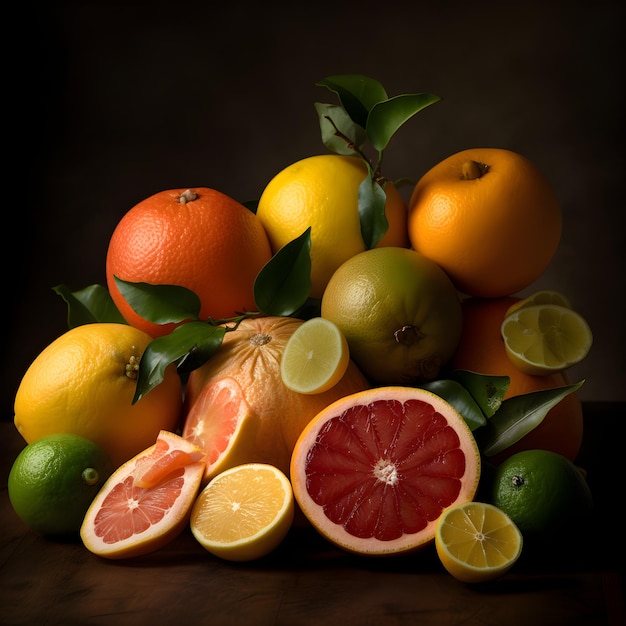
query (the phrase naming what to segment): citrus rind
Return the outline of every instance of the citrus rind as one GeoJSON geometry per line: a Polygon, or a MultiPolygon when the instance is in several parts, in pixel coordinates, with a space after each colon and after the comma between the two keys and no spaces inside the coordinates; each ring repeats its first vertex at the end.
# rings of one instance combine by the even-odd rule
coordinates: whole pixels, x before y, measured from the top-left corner
{"type": "Polygon", "coordinates": [[[203,450],[176,434],[168,431],[160,431],[156,443],[123,464],[111,475],[95,497],[85,515],[80,531],[81,540],[87,549],[98,556],[114,560],[139,556],[153,552],[161,548],[180,534],[188,524],[191,508],[199,491],[205,466],[203,450]],[[157,476],[150,476],[149,487],[137,486],[149,476],[154,465],[158,466],[157,476]]]}
{"type": "Polygon", "coordinates": [[[537,291],[513,304],[509,307],[504,316],[507,317],[516,311],[522,308],[527,308],[531,306],[548,304],[561,306],[572,309],[571,301],[561,292],[554,290],[546,290],[537,291]]]}
{"type": "Polygon", "coordinates": [[[345,551],[360,555],[387,556],[415,551],[433,541],[438,517],[444,508],[453,504],[473,500],[480,475],[480,455],[474,437],[464,420],[448,402],[428,391],[417,388],[389,386],[371,389],[342,398],[320,412],[301,433],[292,455],[290,475],[296,501],[304,515],[321,536],[345,551]]]}
{"type": "Polygon", "coordinates": [[[585,319],[575,311],[560,305],[544,304],[521,308],[506,317],[501,326],[501,333],[509,359],[522,372],[532,375],[543,375],[557,373],[579,363],[587,356],[593,341],[591,329],[585,319]]]}
{"type": "Polygon", "coordinates": [[[191,531],[196,540],[210,553],[225,560],[242,562],[262,558],[277,548],[287,535],[293,522],[295,509],[293,492],[290,481],[284,473],[274,466],[262,463],[247,463],[224,471],[213,478],[200,493],[192,508],[190,520],[191,531]]]}
{"type": "Polygon", "coordinates": [[[458,580],[469,583],[480,583],[489,582],[505,575],[513,566],[521,555],[523,544],[523,537],[519,529],[507,514],[492,504],[477,502],[468,502],[450,507],[444,511],[438,521],[435,538],[436,551],[441,562],[445,569],[458,580]]]}
{"type": "Polygon", "coordinates": [[[281,361],[281,377],[284,384],[293,391],[305,394],[321,393],[330,389],[341,380],[347,369],[350,358],[349,348],[346,338],[336,324],[322,317],[314,317],[304,322],[292,335],[285,346],[281,361]]]}

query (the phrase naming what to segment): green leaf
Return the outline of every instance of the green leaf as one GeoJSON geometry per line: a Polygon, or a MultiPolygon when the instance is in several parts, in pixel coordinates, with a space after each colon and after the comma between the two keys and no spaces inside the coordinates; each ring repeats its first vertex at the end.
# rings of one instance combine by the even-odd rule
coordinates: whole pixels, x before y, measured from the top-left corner
{"type": "Polygon", "coordinates": [[[143,318],[156,324],[178,323],[189,320],[198,320],[201,306],[198,296],[192,291],[184,287],[173,285],[157,285],[141,282],[136,283],[124,281],[115,276],[115,282],[122,295],[134,311],[143,318]]]}
{"type": "Polygon", "coordinates": [[[255,302],[260,311],[268,315],[289,316],[305,304],[310,294],[311,288],[311,264],[310,253],[311,243],[310,232],[310,226],[300,236],[283,246],[266,264],[257,275],[254,285],[254,292],[255,302]]]}
{"type": "Polygon", "coordinates": [[[114,303],[108,291],[104,286],[95,284],[72,293],[66,285],[62,284],[52,288],[65,301],[68,306],[67,324],[69,329],[85,324],[91,323],[106,322],[127,324],[114,303]]]}
{"type": "Polygon", "coordinates": [[[299,308],[292,313],[291,316],[302,320],[307,320],[313,317],[321,317],[321,298],[308,298],[302,307],[299,308]]]}
{"type": "Polygon", "coordinates": [[[361,127],[353,122],[343,108],[339,106],[320,103],[315,103],[315,107],[318,115],[323,144],[331,151],[341,155],[360,156],[356,148],[360,148],[367,140],[365,130],[361,127]]]}
{"type": "Polygon", "coordinates": [[[541,390],[505,399],[495,415],[488,420],[486,425],[477,432],[477,439],[480,449],[484,456],[492,456],[504,450],[518,441],[542,422],[547,412],[566,396],[578,390],[584,384],[584,380],[575,384],[558,388],[541,390]]]}
{"type": "Polygon", "coordinates": [[[360,74],[350,74],[348,75],[333,75],[320,81],[315,85],[325,87],[336,94],[349,117],[362,128],[366,128],[369,112],[379,102],[387,99],[386,91],[378,81],[360,74]]]}
{"type": "Polygon", "coordinates": [[[470,393],[464,388],[462,384],[454,380],[440,379],[420,385],[421,388],[431,391],[451,404],[461,415],[471,430],[473,431],[480,427],[485,425],[487,421],[483,413],[470,393]]]}
{"type": "Polygon", "coordinates": [[[454,370],[451,375],[452,379],[456,380],[461,383],[466,390],[470,393],[482,411],[486,418],[491,418],[500,407],[510,383],[510,378],[507,376],[494,376],[481,374],[466,370],[454,370]]]}
{"type": "Polygon", "coordinates": [[[441,99],[433,94],[422,93],[424,94],[410,94],[400,95],[378,103],[372,108],[367,119],[366,129],[367,135],[373,147],[380,152],[384,150],[395,133],[405,122],[418,112],[441,99]]]}
{"type": "Polygon", "coordinates": [[[162,382],[166,369],[171,363],[188,363],[181,371],[190,371],[205,363],[221,345],[226,329],[220,326],[214,326],[198,320],[180,325],[169,334],[155,339],[150,342],[143,354],[140,362],[137,383],[133,404],[162,382]]]}
{"type": "Polygon", "coordinates": [[[384,189],[368,175],[359,186],[358,191],[358,209],[360,221],[361,234],[366,247],[368,249],[374,248],[386,233],[388,228],[388,221],[385,214],[386,196],[384,189]]]}

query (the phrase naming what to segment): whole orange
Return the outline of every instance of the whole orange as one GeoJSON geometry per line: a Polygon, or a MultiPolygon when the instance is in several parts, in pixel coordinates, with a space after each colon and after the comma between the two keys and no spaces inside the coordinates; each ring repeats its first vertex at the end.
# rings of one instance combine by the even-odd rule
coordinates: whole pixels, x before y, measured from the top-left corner
{"type": "Polygon", "coordinates": [[[302,430],[318,412],[340,397],[369,388],[369,383],[355,364],[351,360],[342,379],[327,391],[316,394],[302,394],[291,390],[282,383],[280,363],[287,341],[304,322],[296,318],[268,316],[244,319],[236,330],[226,333],[219,349],[203,366],[190,373],[186,388],[182,435],[207,451],[207,478],[232,466],[252,462],[269,463],[287,474],[293,447],[302,430]]]}
{"type": "Polygon", "coordinates": [[[200,318],[229,318],[240,312],[256,310],[253,292],[254,281],[259,271],[272,255],[269,241],[263,227],[255,214],[229,196],[210,188],[197,187],[190,189],[176,189],[161,191],[141,201],[127,212],[116,226],[109,243],[106,261],[106,278],[111,297],[128,323],[143,330],[154,337],[166,334],[173,329],[174,324],[156,325],[139,316],[122,296],[114,281],[114,276],[126,281],[183,286],[195,292],[201,301],[200,318]]]}
{"type": "MultiPolygon", "coordinates": [[[[510,382],[505,398],[544,389],[561,387],[570,383],[566,372],[542,376],[532,376],[519,371],[509,359],[500,332],[501,323],[508,308],[520,298],[503,297],[494,299],[467,298],[462,302],[463,318],[463,331],[457,350],[447,366],[451,369],[463,369],[489,375],[509,376],[510,382]]],[[[515,444],[490,459],[495,465],[520,450],[534,449],[545,449],[559,453],[574,461],[580,450],[583,434],[583,414],[581,402],[577,394],[572,392],[549,411],[541,423],[515,444]]]]}
{"type": "Polygon", "coordinates": [[[556,194],[545,175],[527,158],[513,151],[495,148],[477,148],[462,151],[448,157],[433,167],[417,182],[409,202],[408,227],[411,244],[415,249],[436,262],[446,271],[461,293],[478,297],[500,297],[513,294],[531,285],[544,271],[555,254],[560,240],[562,225],[561,207],[556,194]]]}

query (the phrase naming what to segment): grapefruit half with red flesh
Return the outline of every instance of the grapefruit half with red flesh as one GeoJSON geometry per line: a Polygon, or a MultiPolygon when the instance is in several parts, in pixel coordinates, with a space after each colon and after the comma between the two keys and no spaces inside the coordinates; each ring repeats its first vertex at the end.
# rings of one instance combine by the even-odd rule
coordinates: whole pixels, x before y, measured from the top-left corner
{"type": "Polygon", "coordinates": [[[199,492],[205,468],[205,451],[174,433],[162,430],[154,444],[122,465],[112,474],[93,500],[84,518],[80,531],[80,535],[85,547],[98,556],[111,559],[118,559],[140,556],[161,548],[181,533],[188,524],[192,506],[199,492]]]}
{"type": "Polygon", "coordinates": [[[290,474],[297,503],[313,527],[330,542],[349,552],[366,555],[392,555],[416,550],[434,540],[437,522],[444,509],[474,499],[480,475],[480,454],[473,435],[462,417],[448,402],[428,391],[416,388],[387,386],[354,393],[336,401],[314,417],[297,440],[292,456],[290,474]]]}

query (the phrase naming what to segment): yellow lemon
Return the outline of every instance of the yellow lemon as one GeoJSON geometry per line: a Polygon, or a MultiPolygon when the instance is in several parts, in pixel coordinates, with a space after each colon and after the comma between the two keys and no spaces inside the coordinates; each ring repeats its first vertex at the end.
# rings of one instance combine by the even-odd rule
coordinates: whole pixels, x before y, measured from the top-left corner
{"type": "MultiPolygon", "coordinates": [[[[311,297],[320,299],[328,281],[333,273],[345,260],[366,249],[361,233],[358,203],[359,186],[369,173],[365,164],[360,158],[330,154],[309,157],[289,165],[275,176],[262,192],[257,209],[257,216],[267,232],[274,253],[285,245],[311,227],[311,297]]],[[[409,247],[407,224],[407,207],[401,195],[391,182],[387,182],[384,189],[387,197],[385,210],[389,228],[377,246],[409,247]]]]}
{"type": "Polygon", "coordinates": [[[117,467],[153,443],[161,429],[176,430],[182,407],[182,389],[180,379],[173,366],[167,369],[163,382],[134,404],[137,370],[142,354],[152,339],[149,335],[138,329],[122,324],[95,323],[75,327],[57,338],[40,353],[27,370],[21,381],[16,394],[14,406],[14,424],[26,441],[30,443],[44,436],[56,433],[70,433],[82,436],[101,446],[117,467]]]}
{"type": "Polygon", "coordinates": [[[435,538],[436,551],[445,569],[457,579],[469,583],[485,583],[499,578],[510,570],[521,555],[523,544],[523,538],[519,529],[506,513],[491,504],[479,502],[467,502],[447,508],[438,520],[435,538]]]}

